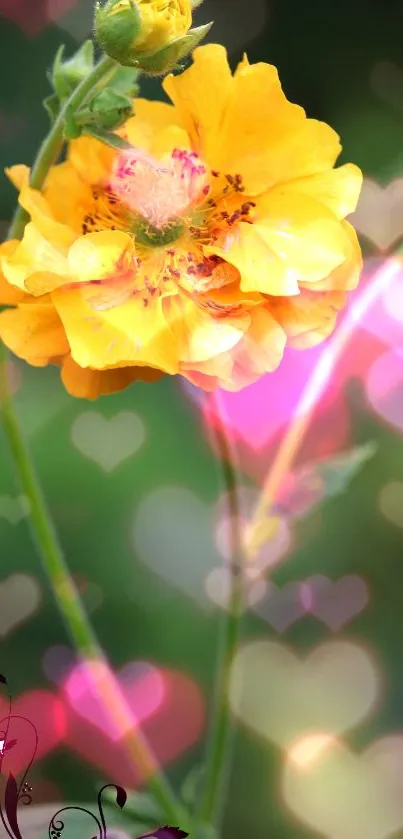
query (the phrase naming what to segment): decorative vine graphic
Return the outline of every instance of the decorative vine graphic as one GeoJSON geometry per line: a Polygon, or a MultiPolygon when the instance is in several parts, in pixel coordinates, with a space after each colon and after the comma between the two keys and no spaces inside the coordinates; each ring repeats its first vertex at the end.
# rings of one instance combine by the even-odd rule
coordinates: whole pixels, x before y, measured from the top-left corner
{"type": "MultiPolygon", "coordinates": [[[[27,777],[35,759],[38,745],[38,736],[37,731],[33,723],[21,715],[12,714],[12,698],[8,688],[8,683],[6,677],[0,673],[0,685],[4,685],[8,695],[8,713],[0,722],[0,782],[5,776],[3,769],[4,761],[7,754],[18,745],[18,739],[9,739],[10,724],[12,720],[19,720],[30,728],[34,735],[34,743],[31,758],[19,782],[10,770],[7,774],[4,785],[0,791],[0,818],[7,835],[11,839],[23,839],[18,823],[18,804],[28,805],[32,803],[32,788],[27,781],[27,777]]],[[[127,798],[127,793],[122,787],[114,784],[106,784],[100,789],[97,799],[97,814],[79,805],[68,805],[58,810],[51,818],[48,829],[49,839],[63,839],[63,833],[66,825],[65,814],[74,811],[87,814],[95,823],[97,832],[90,837],[90,839],[108,839],[107,827],[103,810],[102,797],[106,789],[112,788],[116,790],[116,803],[122,810],[125,805],[127,798]]],[[[137,839],[183,839],[189,835],[177,827],[164,826],[141,836],[137,839]]],[[[82,839],[88,839],[86,835],[82,839]]]]}

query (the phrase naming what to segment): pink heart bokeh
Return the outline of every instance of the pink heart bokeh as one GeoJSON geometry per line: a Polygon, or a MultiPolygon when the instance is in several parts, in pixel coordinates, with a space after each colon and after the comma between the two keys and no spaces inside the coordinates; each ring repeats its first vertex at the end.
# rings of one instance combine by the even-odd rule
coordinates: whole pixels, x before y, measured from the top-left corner
{"type": "Polygon", "coordinates": [[[127,737],[131,732],[147,739],[158,765],[164,766],[180,756],[196,743],[203,729],[204,721],[204,702],[200,691],[191,678],[181,672],[137,662],[124,668],[117,677],[99,665],[78,664],[68,675],[62,687],[62,695],[66,703],[67,723],[65,745],[88,763],[103,771],[105,777],[116,783],[132,788],[146,782],[149,773],[130,758],[127,748],[127,737]],[[106,697],[115,694],[117,688],[121,697],[119,710],[114,706],[113,721],[105,711],[104,702],[106,697]]]}
{"type": "MultiPolygon", "coordinates": [[[[18,696],[12,703],[10,724],[8,728],[6,742],[16,741],[12,748],[4,753],[2,768],[2,774],[7,776],[10,771],[15,777],[22,771],[27,769],[30,762],[33,758],[36,765],[38,760],[54,750],[64,739],[67,729],[67,716],[63,702],[50,691],[34,690],[18,696]],[[38,738],[37,749],[35,753],[35,745],[36,733],[38,738]]],[[[7,716],[9,712],[9,707],[6,698],[2,696],[0,700],[0,729],[4,734],[7,729],[7,716]]]]}

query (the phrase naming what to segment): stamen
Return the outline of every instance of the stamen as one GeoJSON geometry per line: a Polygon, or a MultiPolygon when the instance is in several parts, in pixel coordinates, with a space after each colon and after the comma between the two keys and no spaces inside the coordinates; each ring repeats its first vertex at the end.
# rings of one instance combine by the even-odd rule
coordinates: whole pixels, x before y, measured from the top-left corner
{"type": "Polygon", "coordinates": [[[153,228],[160,230],[184,213],[190,206],[194,206],[206,197],[211,188],[205,182],[207,171],[196,153],[174,148],[166,165],[162,165],[140,149],[133,148],[133,151],[123,153],[118,157],[110,183],[111,191],[120,197],[131,213],[138,214],[148,221],[153,228]]]}

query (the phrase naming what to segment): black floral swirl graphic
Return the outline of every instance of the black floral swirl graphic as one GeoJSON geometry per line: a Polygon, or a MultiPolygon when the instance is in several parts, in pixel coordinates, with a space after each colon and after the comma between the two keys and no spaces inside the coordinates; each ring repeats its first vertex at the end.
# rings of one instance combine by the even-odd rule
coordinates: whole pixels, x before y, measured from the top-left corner
{"type": "Polygon", "coordinates": [[[8,707],[8,715],[0,720],[0,777],[2,776],[4,760],[9,751],[17,745],[17,740],[8,738],[11,720],[20,720],[30,727],[34,734],[34,746],[32,756],[19,784],[11,771],[9,772],[5,786],[4,797],[0,794],[0,819],[10,839],[23,839],[18,824],[17,808],[19,803],[29,805],[32,801],[32,788],[28,783],[26,779],[35,758],[38,744],[38,736],[34,724],[23,716],[11,714],[11,707],[12,703],[11,695],[8,691],[8,683],[4,675],[0,674],[0,683],[7,687],[8,707]]]}
{"type": "MultiPolygon", "coordinates": [[[[0,673],[0,685],[4,685],[7,691],[8,705],[8,714],[0,722],[0,781],[4,775],[3,769],[4,757],[18,744],[18,739],[9,739],[10,724],[12,720],[19,720],[29,726],[34,735],[34,745],[32,755],[27,767],[19,783],[10,770],[5,783],[4,798],[1,791],[0,798],[0,819],[8,836],[12,839],[23,839],[18,823],[18,814],[17,810],[20,803],[27,805],[32,803],[32,788],[26,779],[34,761],[38,745],[38,736],[37,731],[33,723],[24,716],[11,714],[12,700],[6,677],[0,673]]],[[[102,797],[105,790],[112,788],[116,791],[116,804],[121,810],[125,806],[127,794],[123,787],[111,783],[105,785],[100,789],[97,799],[98,811],[97,815],[90,810],[79,805],[69,805],[60,809],[54,814],[49,823],[48,832],[49,839],[62,839],[66,824],[65,814],[72,811],[84,813],[92,819],[96,826],[97,831],[90,839],[108,839],[107,828],[103,808],[102,797]]],[[[142,835],[136,839],[185,839],[189,834],[176,827],[164,826],[142,835]]],[[[81,838],[88,839],[88,835],[81,838]]]]}

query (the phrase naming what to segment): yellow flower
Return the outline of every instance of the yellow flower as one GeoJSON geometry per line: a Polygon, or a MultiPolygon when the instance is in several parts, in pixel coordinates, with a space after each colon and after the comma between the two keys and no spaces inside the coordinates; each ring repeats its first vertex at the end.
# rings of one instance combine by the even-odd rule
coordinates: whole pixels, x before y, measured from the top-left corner
{"type": "Polygon", "coordinates": [[[138,66],[146,72],[159,74],[166,72],[174,67],[178,61],[190,52],[206,34],[211,25],[190,30],[192,19],[192,0],[108,0],[103,6],[98,2],[95,10],[94,27],[95,37],[105,52],[123,65],[138,66]]]}
{"type": "MultiPolygon", "coordinates": [[[[141,28],[135,44],[137,50],[144,52],[155,51],[171,41],[186,34],[192,23],[192,8],[190,0],[136,0],[141,19],[141,28]]],[[[128,5],[128,0],[120,0],[118,6],[122,8],[128,5]]]]}
{"type": "Polygon", "coordinates": [[[330,335],[348,291],[357,285],[362,260],[355,232],[345,217],[355,209],[362,181],[361,170],[351,164],[333,168],[341,149],[337,134],[326,124],[307,118],[303,109],[289,102],[282,91],[275,68],[262,62],[251,66],[245,57],[232,76],[223,46],[209,45],[196,49],[192,66],[181,75],[168,77],[163,85],[173,104],[136,100],[136,113],[118,132],[131,146],[130,152],[117,152],[88,136],[71,142],[67,161],[51,169],[42,194],[28,187],[26,167],[13,167],[8,174],[20,190],[19,201],[31,216],[21,243],[8,244],[0,258],[6,286],[23,296],[0,316],[0,337],[14,353],[34,364],[58,363],[62,368],[62,378],[69,392],[89,398],[125,387],[136,379],[179,374],[207,390],[220,386],[231,391],[240,389],[279,365],[286,345],[302,348],[314,345],[330,335]]]}

